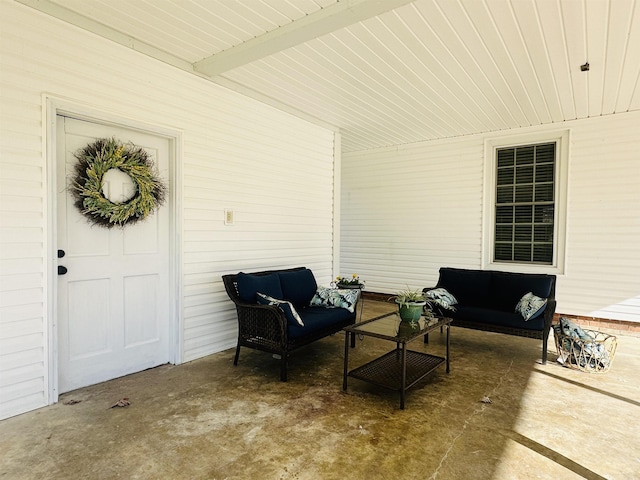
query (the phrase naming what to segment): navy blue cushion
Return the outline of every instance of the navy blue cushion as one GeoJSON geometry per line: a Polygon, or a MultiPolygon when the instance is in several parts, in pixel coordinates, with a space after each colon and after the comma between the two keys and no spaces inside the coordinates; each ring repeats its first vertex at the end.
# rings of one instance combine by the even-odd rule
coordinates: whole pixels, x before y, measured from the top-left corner
{"type": "Polygon", "coordinates": [[[544,317],[541,316],[525,321],[521,315],[517,313],[477,307],[458,305],[456,311],[452,313],[447,313],[447,316],[465,321],[498,325],[502,326],[541,331],[544,327],[544,317]]]}
{"type": "Polygon", "coordinates": [[[490,298],[492,307],[508,312],[514,312],[516,306],[525,293],[531,292],[535,295],[542,298],[548,298],[551,291],[552,277],[545,275],[513,273],[503,272],[493,272],[492,274],[490,298]]]}
{"type": "Polygon", "coordinates": [[[237,277],[237,283],[238,295],[243,302],[252,303],[257,303],[256,293],[259,292],[275,298],[282,299],[283,295],[278,274],[276,273],[265,275],[253,275],[240,272],[237,277]]]}
{"type": "Polygon", "coordinates": [[[335,324],[355,319],[355,314],[351,313],[347,310],[342,308],[338,308],[316,307],[312,306],[297,310],[304,323],[304,327],[295,327],[288,324],[288,337],[292,339],[306,335],[318,330],[327,328],[335,324]]]}
{"type": "MultiPolygon", "coordinates": [[[[460,305],[486,306],[490,306],[491,272],[487,271],[459,269],[444,267],[440,269],[440,277],[438,281],[438,287],[443,287],[455,297],[460,305]]],[[[516,307],[514,303],[512,310],[516,307]]]]}
{"type": "Polygon", "coordinates": [[[293,303],[297,307],[308,306],[317,289],[317,284],[314,276],[311,270],[307,269],[297,271],[283,272],[278,273],[282,290],[283,298],[293,303]]]}

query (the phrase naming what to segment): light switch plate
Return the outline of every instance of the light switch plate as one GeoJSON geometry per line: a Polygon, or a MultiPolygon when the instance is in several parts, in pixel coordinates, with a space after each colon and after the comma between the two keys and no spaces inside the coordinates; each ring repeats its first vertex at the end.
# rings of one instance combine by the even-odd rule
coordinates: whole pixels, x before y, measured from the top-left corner
{"type": "Polygon", "coordinates": [[[234,225],[234,211],[230,209],[225,209],[224,212],[224,221],[225,225],[234,225]]]}

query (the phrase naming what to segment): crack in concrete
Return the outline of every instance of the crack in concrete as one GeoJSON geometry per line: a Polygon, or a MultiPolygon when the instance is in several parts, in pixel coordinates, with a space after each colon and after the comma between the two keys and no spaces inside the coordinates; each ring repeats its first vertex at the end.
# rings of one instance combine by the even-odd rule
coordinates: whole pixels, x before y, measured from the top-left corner
{"type": "MultiPolygon", "coordinates": [[[[442,457],[437,468],[436,469],[429,478],[429,480],[436,480],[440,470],[450,454],[459,438],[461,437],[472,420],[476,416],[483,413],[490,404],[486,403],[482,403],[480,407],[475,409],[465,420],[459,433],[451,440],[449,445],[442,457]]],[[[511,370],[513,363],[512,359],[506,372],[502,375],[497,383],[487,396],[487,397],[491,398],[493,395],[500,387],[511,370]]]]}

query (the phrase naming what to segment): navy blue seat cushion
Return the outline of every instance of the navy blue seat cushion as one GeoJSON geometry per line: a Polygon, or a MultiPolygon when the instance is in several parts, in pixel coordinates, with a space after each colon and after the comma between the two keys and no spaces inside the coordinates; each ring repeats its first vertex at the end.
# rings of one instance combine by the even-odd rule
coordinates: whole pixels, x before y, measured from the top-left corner
{"type": "Polygon", "coordinates": [[[302,319],[305,327],[298,327],[287,324],[288,338],[293,339],[307,335],[317,330],[323,329],[337,323],[344,322],[355,318],[355,314],[351,313],[347,310],[342,308],[331,308],[315,306],[310,306],[298,310],[298,313],[302,319]]]}
{"type": "Polygon", "coordinates": [[[314,275],[310,269],[303,269],[303,270],[284,272],[278,273],[282,290],[283,297],[276,298],[283,298],[293,303],[295,307],[299,307],[308,306],[317,289],[317,284],[314,275]]]}
{"type": "Polygon", "coordinates": [[[523,274],[503,272],[493,272],[492,275],[490,297],[490,305],[494,308],[507,312],[514,312],[517,304],[526,293],[531,292],[535,295],[542,298],[548,298],[550,294],[552,285],[552,278],[545,275],[527,274],[523,274]]]}
{"type": "Polygon", "coordinates": [[[491,324],[509,327],[519,328],[529,330],[535,330],[539,331],[544,329],[544,317],[541,315],[526,322],[519,313],[503,311],[493,309],[469,306],[457,305],[455,313],[447,313],[447,315],[453,318],[470,322],[491,324]]]}
{"type": "Polygon", "coordinates": [[[259,292],[277,299],[283,299],[283,294],[278,273],[263,275],[253,275],[240,272],[237,277],[237,288],[239,297],[243,302],[252,303],[257,303],[256,293],[259,292]]]}
{"type": "Polygon", "coordinates": [[[460,305],[469,305],[485,307],[491,306],[490,292],[491,284],[491,271],[469,270],[444,267],[440,269],[440,276],[438,282],[438,287],[443,287],[455,297],[460,305]]]}

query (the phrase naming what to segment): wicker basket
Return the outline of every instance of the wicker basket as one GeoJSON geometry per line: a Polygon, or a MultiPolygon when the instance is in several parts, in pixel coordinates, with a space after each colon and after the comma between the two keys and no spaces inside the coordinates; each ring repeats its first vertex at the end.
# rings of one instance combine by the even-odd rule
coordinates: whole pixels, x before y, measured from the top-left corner
{"type": "Polygon", "coordinates": [[[593,339],[581,339],[561,333],[560,326],[554,325],[554,335],[556,347],[558,354],[558,362],[570,368],[590,373],[603,373],[608,371],[612,365],[617,347],[617,337],[601,332],[590,330],[582,330],[593,339]]]}

